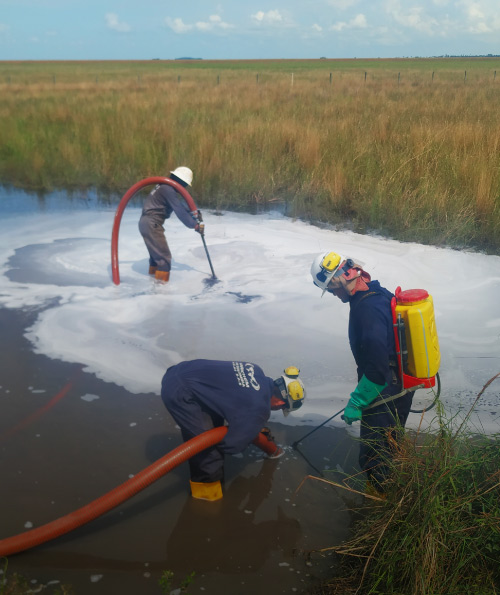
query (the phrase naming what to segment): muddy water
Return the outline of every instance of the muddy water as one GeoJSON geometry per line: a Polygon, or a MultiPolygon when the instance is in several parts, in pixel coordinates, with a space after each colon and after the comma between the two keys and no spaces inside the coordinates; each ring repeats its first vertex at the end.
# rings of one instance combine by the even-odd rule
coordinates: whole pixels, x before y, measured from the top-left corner
{"type": "MultiPolygon", "coordinates": [[[[309,479],[297,490],[305,476],[339,466],[348,473],[356,469],[357,445],[343,430],[323,428],[304,442],[302,454],[286,446],[284,457],[266,461],[254,446],[240,456],[226,458],[226,480],[224,500],[214,503],[195,501],[188,496],[188,464],[183,464],[113,510],[70,533],[9,558],[8,573],[19,572],[29,580],[32,588],[57,582],[71,585],[77,594],[160,594],[158,582],[164,570],[173,573],[172,589],[194,572],[194,579],[189,592],[209,594],[306,593],[333,572],[333,556],[307,552],[337,544],[348,534],[350,521],[347,495],[324,483],[309,479]]],[[[23,334],[38,312],[0,309],[1,349],[0,416],[0,538],[12,536],[70,513],[117,486],[181,443],[180,435],[156,394],[133,394],[84,372],[79,364],[69,364],[35,354],[23,334]]],[[[311,428],[286,426],[271,424],[277,443],[287,446],[302,436],[311,428]]],[[[327,475],[338,480],[337,472],[327,475]]]]}

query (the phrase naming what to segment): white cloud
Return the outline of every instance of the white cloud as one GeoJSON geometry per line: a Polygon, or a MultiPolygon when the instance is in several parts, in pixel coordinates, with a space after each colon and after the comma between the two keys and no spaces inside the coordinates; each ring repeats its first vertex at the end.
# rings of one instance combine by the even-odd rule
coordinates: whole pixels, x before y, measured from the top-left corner
{"type": "Polygon", "coordinates": [[[347,22],[338,22],[331,26],[330,29],[336,31],[342,31],[348,29],[361,29],[367,28],[368,25],[367,20],[364,14],[357,14],[354,18],[347,22]]]}
{"type": "Polygon", "coordinates": [[[255,14],[250,16],[253,20],[259,23],[272,25],[279,24],[283,22],[283,17],[278,10],[271,10],[267,12],[259,11],[255,14]]]}
{"type": "Polygon", "coordinates": [[[321,26],[315,23],[316,24],[313,24],[311,28],[316,31],[319,32],[320,32],[324,29],[321,26]]]}
{"type": "Polygon", "coordinates": [[[127,32],[131,31],[131,27],[126,22],[120,21],[117,14],[113,13],[106,13],[105,17],[108,28],[120,32],[127,32]]]}
{"type": "Polygon", "coordinates": [[[469,26],[469,31],[472,33],[478,34],[489,33],[493,32],[493,29],[488,25],[484,22],[480,22],[473,25],[469,26]]]}
{"type": "Polygon", "coordinates": [[[470,18],[475,19],[482,19],[486,18],[479,4],[478,3],[474,3],[468,7],[468,13],[470,18]]]}
{"type": "Polygon", "coordinates": [[[193,26],[185,24],[181,18],[173,18],[167,17],[165,20],[166,24],[176,33],[182,34],[187,32],[193,29],[193,26]]]}
{"type": "Polygon", "coordinates": [[[225,30],[233,28],[233,25],[223,21],[219,15],[210,15],[207,21],[198,21],[193,24],[185,24],[181,18],[175,18],[167,17],[165,20],[166,24],[176,33],[181,34],[194,30],[202,32],[207,32],[219,30],[225,30]]]}
{"type": "Polygon", "coordinates": [[[495,31],[500,31],[500,6],[497,1],[485,0],[476,1],[472,0],[462,0],[456,4],[463,7],[466,23],[466,30],[471,33],[476,34],[484,34],[491,33],[495,31]]]}
{"type": "Polygon", "coordinates": [[[364,14],[358,14],[351,22],[352,26],[358,28],[366,28],[367,26],[367,22],[366,18],[364,14]]]}
{"type": "Polygon", "coordinates": [[[406,28],[429,34],[439,31],[439,23],[435,18],[428,15],[422,6],[406,6],[402,7],[400,0],[389,0],[386,4],[386,12],[400,25],[406,28]]]}
{"type": "Polygon", "coordinates": [[[234,26],[223,21],[219,15],[210,15],[208,22],[197,22],[194,27],[202,31],[209,31],[217,29],[228,29],[234,26]]]}
{"type": "Polygon", "coordinates": [[[359,0],[327,0],[327,4],[336,8],[340,10],[345,10],[357,4],[359,0]]]}

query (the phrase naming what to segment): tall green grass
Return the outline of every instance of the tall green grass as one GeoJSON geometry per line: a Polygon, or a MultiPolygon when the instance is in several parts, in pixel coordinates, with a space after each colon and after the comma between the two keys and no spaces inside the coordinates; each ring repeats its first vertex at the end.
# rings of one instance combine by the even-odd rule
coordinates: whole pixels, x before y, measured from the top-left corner
{"type": "Polygon", "coordinates": [[[346,224],[359,231],[374,230],[399,239],[459,247],[473,247],[500,254],[500,60],[452,61],[314,61],[63,63],[0,63],[0,182],[26,188],[39,189],[97,187],[121,194],[140,178],[163,174],[179,164],[191,166],[195,175],[192,194],[200,206],[243,208],[285,201],[288,214],[322,222],[346,224]]]}
{"type": "MultiPolygon", "coordinates": [[[[441,411],[438,416],[439,432],[415,436],[408,435],[394,445],[393,457],[388,462],[393,472],[386,499],[368,499],[361,518],[354,526],[352,539],[332,549],[340,556],[340,572],[321,591],[324,595],[338,593],[345,595],[350,593],[390,595],[492,595],[500,591],[500,434],[484,437],[471,434],[464,420],[458,428],[455,420],[446,420],[441,411]]],[[[353,482],[347,479],[345,485],[353,482]]]]}

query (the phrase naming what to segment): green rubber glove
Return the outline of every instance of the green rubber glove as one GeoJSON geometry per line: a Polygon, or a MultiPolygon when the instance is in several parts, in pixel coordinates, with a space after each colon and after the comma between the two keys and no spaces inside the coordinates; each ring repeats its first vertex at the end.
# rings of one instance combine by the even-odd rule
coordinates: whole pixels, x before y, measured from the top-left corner
{"type": "Polygon", "coordinates": [[[362,410],[372,403],[380,394],[387,384],[380,385],[371,381],[364,375],[363,375],[354,391],[350,394],[350,399],[345,409],[343,416],[344,421],[349,425],[354,421],[360,420],[362,416],[362,410]]]}

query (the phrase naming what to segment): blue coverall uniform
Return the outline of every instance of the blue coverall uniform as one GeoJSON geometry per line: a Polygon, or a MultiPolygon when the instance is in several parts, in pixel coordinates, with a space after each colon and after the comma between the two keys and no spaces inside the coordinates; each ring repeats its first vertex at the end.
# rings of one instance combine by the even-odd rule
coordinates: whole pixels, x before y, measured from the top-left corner
{"type": "Polygon", "coordinates": [[[259,366],[250,362],[209,360],[199,359],[182,362],[167,369],[162,381],[161,397],[166,407],[180,428],[184,442],[227,421],[228,429],[225,437],[219,444],[196,455],[189,460],[191,480],[195,482],[213,482],[223,479],[223,454],[235,454],[243,451],[257,436],[270,416],[271,397],[275,387],[273,379],[267,377],[259,366]]]}
{"type": "Polygon", "coordinates": [[[147,197],[144,202],[141,217],[139,221],[139,230],[143,238],[150,256],[149,261],[150,266],[155,267],[160,271],[170,272],[172,256],[164,232],[163,224],[174,212],[181,221],[188,227],[194,229],[198,223],[191,213],[182,196],[171,186],[167,184],[158,184],[147,197]]]}
{"type": "MultiPolygon", "coordinates": [[[[349,340],[352,352],[357,366],[358,382],[364,374],[370,381],[380,385],[388,384],[376,401],[399,393],[402,389],[398,374],[394,333],[391,308],[392,293],[380,286],[379,282],[375,280],[368,283],[369,291],[356,292],[350,299],[349,340]]],[[[383,491],[382,484],[389,474],[387,462],[390,452],[389,435],[396,440],[395,429],[397,425],[404,427],[409,414],[414,392],[409,392],[396,400],[364,410],[362,415],[360,433],[361,439],[359,461],[361,467],[378,490],[383,491]]]]}

